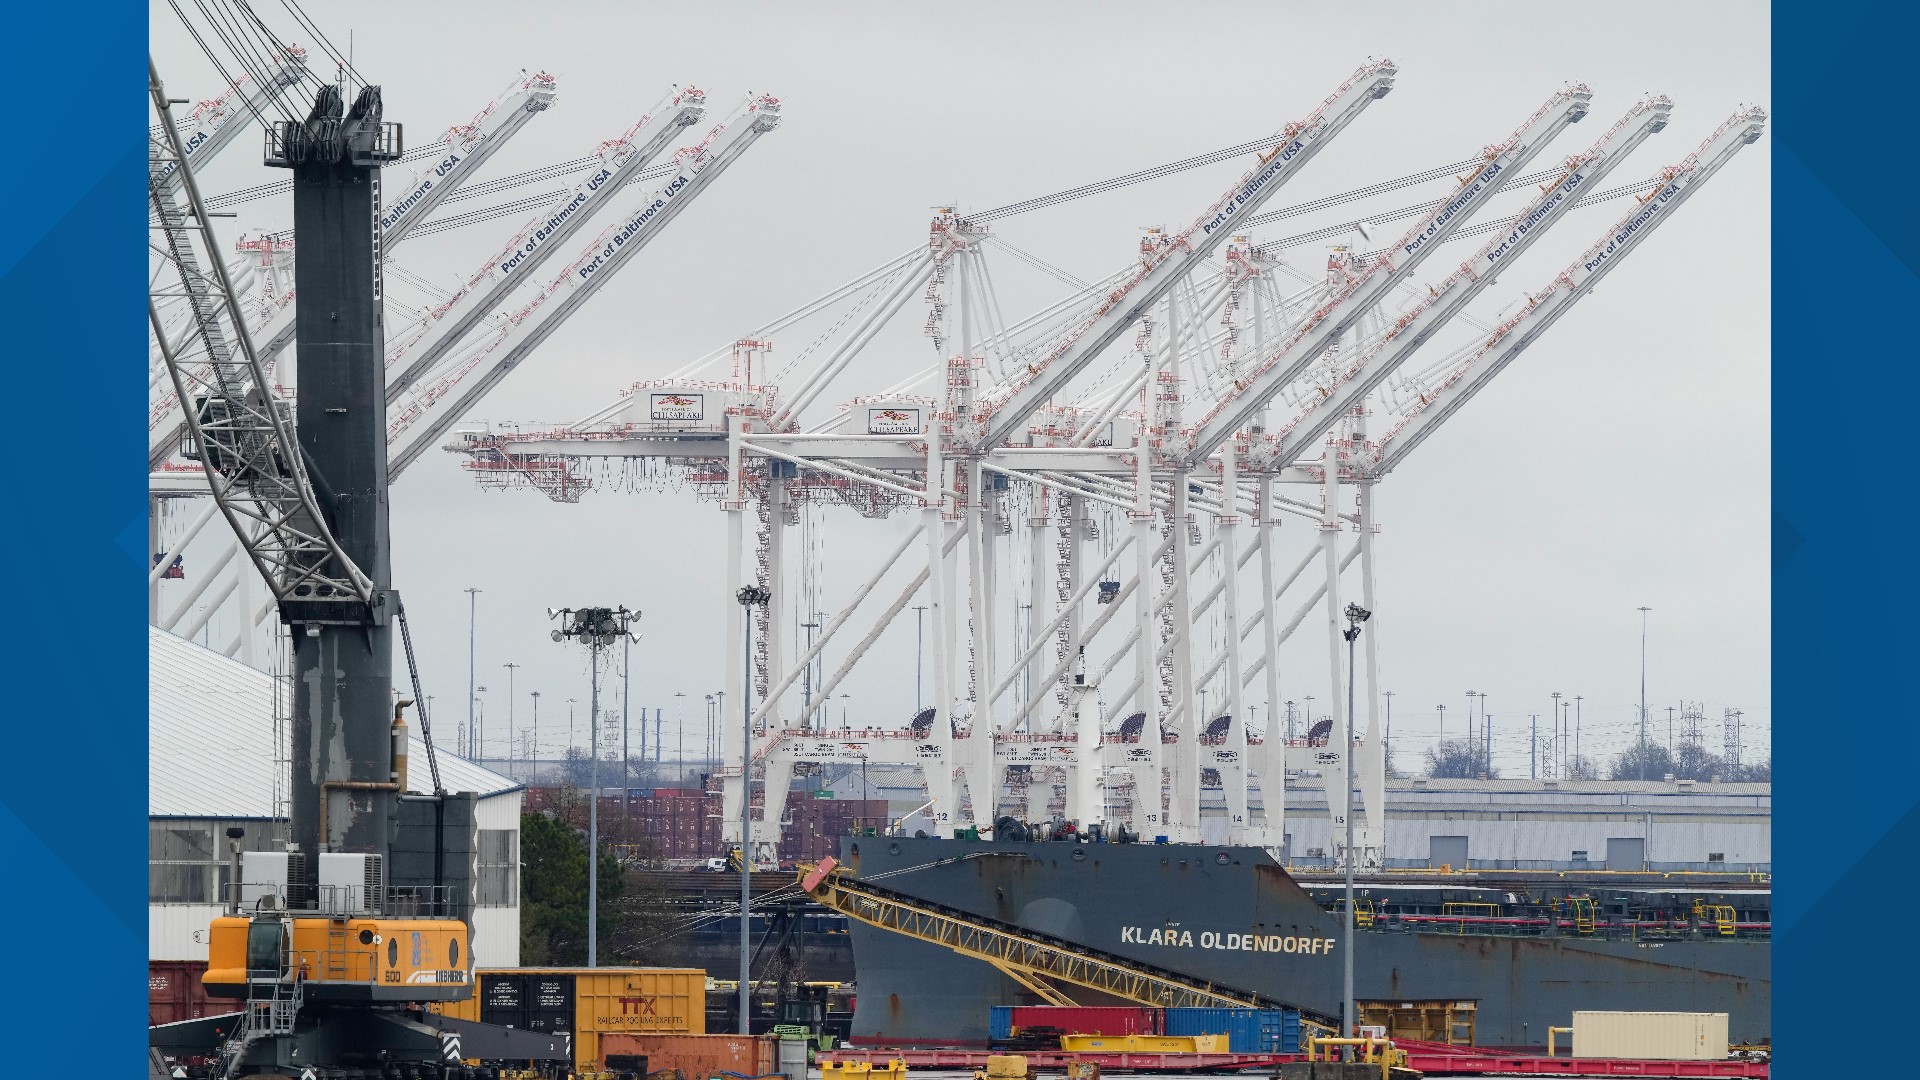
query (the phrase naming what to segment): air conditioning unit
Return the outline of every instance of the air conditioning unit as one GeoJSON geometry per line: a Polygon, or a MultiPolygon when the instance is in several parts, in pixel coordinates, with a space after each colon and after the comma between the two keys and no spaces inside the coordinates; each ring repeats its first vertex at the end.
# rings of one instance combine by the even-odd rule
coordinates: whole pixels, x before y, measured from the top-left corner
{"type": "Polygon", "coordinates": [[[319,857],[319,891],[317,908],[322,912],[337,915],[377,913],[381,910],[384,897],[384,864],[382,856],[363,853],[321,853],[319,857]]]}
{"type": "Polygon", "coordinates": [[[290,906],[286,901],[288,884],[292,877],[298,855],[290,852],[268,852],[250,851],[241,853],[240,903],[243,911],[264,910],[283,910],[290,906]]]}

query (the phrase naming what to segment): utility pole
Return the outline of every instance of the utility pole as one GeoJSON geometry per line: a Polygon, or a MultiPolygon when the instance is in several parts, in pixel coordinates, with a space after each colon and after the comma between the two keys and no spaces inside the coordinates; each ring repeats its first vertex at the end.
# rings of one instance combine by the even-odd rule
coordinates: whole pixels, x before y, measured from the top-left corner
{"type": "Polygon", "coordinates": [[[515,735],[514,718],[514,670],[521,665],[509,661],[503,665],[507,670],[509,677],[508,703],[509,707],[508,728],[508,769],[511,776],[512,768],[513,748],[515,735]]]}
{"type": "Polygon", "coordinates": [[[476,683],[477,679],[476,656],[477,624],[477,596],[482,590],[470,587],[465,590],[470,598],[469,689],[468,745],[464,748],[466,756],[473,758],[473,734],[476,728],[476,683]]]}
{"type": "Polygon", "coordinates": [[[1647,618],[1650,607],[1642,606],[1637,609],[1642,613],[1642,619],[1639,724],[1639,740],[1641,767],[1641,779],[1646,781],[1646,736],[1647,718],[1646,673],[1647,618]]]}
{"type": "Polygon", "coordinates": [[[1437,704],[1438,724],[1438,733],[1436,741],[1436,745],[1444,745],[1444,719],[1446,708],[1445,704],[1437,704]]]}
{"type": "MultiPolygon", "coordinates": [[[[1555,691],[1549,695],[1553,701],[1553,721],[1551,727],[1553,744],[1555,751],[1554,758],[1561,762],[1556,774],[1564,777],[1565,772],[1566,744],[1564,737],[1564,722],[1561,710],[1561,692],[1555,691]]],[[[1549,770],[1554,771],[1553,763],[1550,759],[1549,770]]]]}
{"type": "Polygon", "coordinates": [[[1580,740],[1581,724],[1581,703],[1583,699],[1583,695],[1575,695],[1574,702],[1574,753],[1576,758],[1581,757],[1581,744],[1580,740]]]}
{"type": "Polygon", "coordinates": [[[1538,735],[1537,714],[1530,714],[1530,738],[1529,743],[1530,779],[1538,780],[1538,735]]]}
{"type": "Polygon", "coordinates": [[[1382,695],[1385,700],[1385,732],[1383,742],[1383,762],[1386,770],[1390,775],[1392,771],[1391,744],[1391,726],[1392,722],[1391,703],[1395,692],[1383,690],[1382,695]]]}
{"type": "Polygon", "coordinates": [[[538,727],[538,703],[541,695],[539,691],[532,691],[531,696],[533,708],[532,731],[532,743],[530,757],[532,767],[527,781],[534,784],[538,784],[538,770],[540,746],[538,727]]]}

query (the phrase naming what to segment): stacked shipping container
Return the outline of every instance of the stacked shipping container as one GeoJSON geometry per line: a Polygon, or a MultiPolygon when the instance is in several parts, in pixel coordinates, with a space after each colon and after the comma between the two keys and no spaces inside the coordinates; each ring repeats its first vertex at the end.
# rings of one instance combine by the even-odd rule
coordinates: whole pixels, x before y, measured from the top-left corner
{"type": "Polygon", "coordinates": [[[1216,1008],[997,1006],[991,1009],[988,1040],[996,1045],[1010,1042],[1033,1030],[1105,1037],[1225,1035],[1228,1040],[1228,1052],[1239,1054],[1298,1053],[1302,1029],[1298,1011],[1216,1008]]]}
{"type": "Polygon", "coordinates": [[[475,972],[477,995],[469,1000],[435,1005],[432,1010],[446,1015],[544,1033],[572,1035],[576,1066],[582,1069],[596,1068],[600,1062],[602,1036],[620,1032],[699,1034],[705,1029],[705,971],[690,969],[610,968],[550,968],[546,969],[480,969],[475,972]]]}

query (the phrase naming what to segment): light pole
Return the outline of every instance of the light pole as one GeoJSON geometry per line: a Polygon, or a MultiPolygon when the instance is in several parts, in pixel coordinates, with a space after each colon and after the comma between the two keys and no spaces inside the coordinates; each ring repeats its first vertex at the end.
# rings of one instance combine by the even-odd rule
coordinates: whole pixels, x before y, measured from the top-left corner
{"type": "Polygon", "coordinates": [[[551,631],[554,642],[574,641],[590,647],[590,744],[592,759],[590,770],[588,864],[589,873],[587,967],[597,968],[598,869],[600,860],[598,845],[598,718],[599,657],[601,649],[619,637],[631,637],[630,625],[640,614],[623,606],[616,608],[549,609],[549,618],[562,618],[562,627],[551,631]]]}
{"type": "Polygon", "coordinates": [[[532,731],[532,744],[530,749],[531,771],[528,777],[532,783],[538,784],[538,767],[540,747],[538,728],[538,710],[539,700],[541,695],[539,691],[532,691],[531,696],[533,708],[532,731]]]}
{"type": "Polygon", "coordinates": [[[1574,754],[1577,759],[1581,753],[1580,735],[1581,723],[1581,704],[1583,696],[1575,694],[1574,705],[1574,754]]]}
{"type": "Polygon", "coordinates": [[[466,749],[469,757],[473,756],[472,742],[476,724],[475,706],[476,702],[476,684],[477,596],[482,590],[470,587],[465,590],[470,596],[469,686],[469,715],[467,727],[469,744],[466,749]]]}
{"type": "Polygon", "coordinates": [[[1343,980],[1343,1034],[1350,1036],[1358,1030],[1354,990],[1355,870],[1353,810],[1353,723],[1355,703],[1355,652],[1362,625],[1372,613],[1353,602],[1344,610],[1350,626],[1342,633],[1349,645],[1348,730],[1342,756],[1345,793],[1345,937],[1343,980]]]}
{"type": "Polygon", "coordinates": [[[1490,778],[1493,771],[1491,761],[1492,744],[1491,719],[1486,707],[1486,701],[1489,695],[1484,692],[1478,693],[1481,722],[1481,730],[1480,734],[1481,744],[1476,755],[1480,758],[1482,771],[1490,778]]]}
{"type": "Polygon", "coordinates": [[[1436,745],[1444,745],[1444,717],[1446,709],[1445,703],[1437,705],[1438,721],[1438,735],[1436,741],[1436,745]]]}
{"type": "Polygon", "coordinates": [[[1391,723],[1392,719],[1391,704],[1394,692],[1390,691],[1383,691],[1382,695],[1385,700],[1385,731],[1383,741],[1383,769],[1391,775],[1392,770],[1391,747],[1391,723]]]}
{"type": "Polygon", "coordinates": [[[503,665],[507,670],[509,678],[508,704],[509,708],[508,727],[508,763],[509,775],[512,771],[513,748],[515,735],[514,718],[514,670],[521,665],[509,661],[503,665]]]}
{"type": "Polygon", "coordinates": [[[742,703],[743,729],[740,821],[741,825],[740,863],[741,867],[740,936],[740,965],[737,1034],[750,1036],[750,965],[751,953],[748,921],[751,901],[751,817],[750,813],[752,741],[752,608],[756,605],[765,606],[772,596],[769,589],[755,585],[742,587],[735,596],[743,608],[743,653],[744,657],[742,703]]]}
{"type": "Polygon", "coordinates": [[[1642,630],[1640,656],[1640,682],[1639,733],[1638,738],[1640,751],[1641,777],[1643,781],[1647,779],[1646,770],[1647,761],[1646,748],[1647,707],[1646,694],[1646,664],[1647,616],[1651,609],[1647,606],[1641,606],[1637,609],[1642,615],[1642,630]]]}
{"type": "MultiPolygon", "coordinates": [[[[630,797],[628,793],[632,787],[630,768],[630,725],[629,721],[631,650],[631,637],[623,642],[622,697],[622,784],[623,816],[630,816],[630,797]]],[[[644,752],[644,728],[643,724],[642,739],[644,752]]]]}
{"type": "MultiPolygon", "coordinates": [[[[476,702],[478,706],[478,719],[470,728],[473,745],[470,759],[477,764],[481,764],[484,753],[484,698],[476,697],[476,702]]],[[[487,692],[488,688],[484,686],[477,686],[476,691],[480,696],[487,692]]]]}
{"type": "Polygon", "coordinates": [[[1557,774],[1564,774],[1565,742],[1562,736],[1563,720],[1561,709],[1562,692],[1554,691],[1550,695],[1553,701],[1553,718],[1551,729],[1554,751],[1549,760],[1549,772],[1555,772],[1554,761],[1561,762],[1561,768],[1557,769],[1557,774]]]}
{"type": "Polygon", "coordinates": [[[850,693],[843,693],[841,697],[843,704],[843,730],[849,730],[848,707],[850,697],[850,693]]]}
{"type": "Polygon", "coordinates": [[[675,692],[673,696],[676,700],[677,749],[676,754],[678,759],[677,770],[683,779],[687,773],[684,755],[684,733],[685,723],[684,700],[686,696],[684,692],[675,692]]]}

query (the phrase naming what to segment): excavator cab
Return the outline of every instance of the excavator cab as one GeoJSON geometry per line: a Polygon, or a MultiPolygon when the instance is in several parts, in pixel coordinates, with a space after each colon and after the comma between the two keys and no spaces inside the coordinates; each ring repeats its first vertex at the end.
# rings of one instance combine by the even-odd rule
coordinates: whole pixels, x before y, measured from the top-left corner
{"type": "Polygon", "coordinates": [[[288,939],[286,923],[277,916],[258,916],[252,919],[247,929],[246,944],[246,973],[248,981],[263,980],[279,981],[287,974],[288,939]]]}

